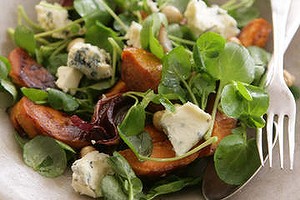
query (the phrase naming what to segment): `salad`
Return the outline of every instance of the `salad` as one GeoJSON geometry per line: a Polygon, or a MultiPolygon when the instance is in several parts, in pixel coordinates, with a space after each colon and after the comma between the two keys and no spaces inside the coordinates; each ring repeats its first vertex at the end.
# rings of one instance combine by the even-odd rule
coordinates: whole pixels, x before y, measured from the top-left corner
{"type": "Polygon", "coordinates": [[[71,185],[76,192],[96,198],[101,197],[108,199],[152,199],[160,195],[178,191],[185,187],[200,184],[203,171],[199,168],[196,173],[186,173],[210,156],[214,157],[215,167],[220,178],[228,184],[239,185],[246,181],[258,167],[260,163],[254,139],[248,135],[247,128],[262,128],[265,123],[263,117],[268,107],[268,96],[263,87],[265,68],[271,55],[263,49],[271,30],[269,22],[259,18],[252,1],[228,1],[223,6],[195,0],[169,1],[93,1],[75,0],[58,3],[49,3],[42,1],[35,7],[37,14],[37,20],[29,19],[22,5],[18,7],[19,25],[8,30],[17,47],[9,54],[8,58],[1,56],[1,87],[14,101],[8,112],[12,122],[17,132],[15,136],[23,151],[24,162],[42,175],[48,177],[56,177],[62,175],[69,166],[73,172],[71,185]]]}

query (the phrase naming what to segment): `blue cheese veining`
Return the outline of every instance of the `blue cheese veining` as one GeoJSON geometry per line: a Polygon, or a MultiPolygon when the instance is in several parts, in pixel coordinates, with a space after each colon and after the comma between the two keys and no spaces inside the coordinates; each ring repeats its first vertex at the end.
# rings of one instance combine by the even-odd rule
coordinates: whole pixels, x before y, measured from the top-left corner
{"type": "Polygon", "coordinates": [[[183,155],[187,152],[202,139],[205,134],[208,130],[211,124],[212,119],[210,115],[202,110],[194,104],[188,102],[183,105],[177,105],[175,112],[165,111],[160,120],[160,125],[165,133],[167,134],[177,156],[183,155]]]}
{"type": "Polygon", "coordinates": [[[71,47],[69,52],[68,55],[68,65],[69,67],[73,67],[79,70],[80,71],[90,79],[96,80],[108,78],[112,76],[112,72],[111,59],[110,54],[104,50],[90,44],[79,42],[81,43],[77,43],[71,47]]]}
{"type": "MultiPolygon", "coordinates": [[[[68,19],[68,11],[59,4],[57,3],[52,4],[45,1],[41,1],[38,5],[34,6],[37,14],[37,19],[40,26],[44,29],[48,31],[64,27],[67,25],[72,22],[72,21],[68,19]]],[[[68,29],[63,31],[52,33],[52,37],[57,38],[66,38],[69,33],[68,29]]]]}
{"type": "Polygon", "coordinates": [[[100,153],[97,151],[90,152],[80,159],[74,162],[71,168],[73,172],[72,177],[72,186],[75,191],[82,194],[95,198],[102,197],[101,186],[101,182],[104,177],[109,174],[111,175],[114,173],[107,161],[108,155],[103,153],[100,153]]]}
{"type": "Polygon", "coordinates": [[[218,33],[227,39],[235,36],[239,33],[239,29],[237,28],[237,24],[236,20],[227,13],[227,11],[221,8],[217,5],[213,5],[210,7],[207,6],[204,1],[200,0],[191,0],[188,5],[184,15],[187,20],[187,24],[188,26],[196,36],[198,36],[206,31],[210,31],[218,33]]]}

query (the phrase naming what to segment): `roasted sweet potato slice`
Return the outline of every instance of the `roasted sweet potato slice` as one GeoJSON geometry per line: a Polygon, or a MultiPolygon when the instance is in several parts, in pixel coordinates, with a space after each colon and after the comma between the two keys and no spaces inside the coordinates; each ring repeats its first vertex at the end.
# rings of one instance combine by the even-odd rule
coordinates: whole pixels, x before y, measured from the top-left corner
{"type": "Polygon", "coordinates": [[[23,97],[10,111],[10,117],[14,127],[19,132],[27,135],[32,138],[39,134],[49,136],[61,141],[69,145],[74,148],[81,148],[85,146],[90,145],[90,140],[88,140],[86,134],[80,129],[72,123],[70,117],[61,112],[49,107],[42,105],[38,105],[34,103],[27,98],[23,97]]]}
{"type": "Polygon", "coordinates": [[[218,141],[217,142],[202,150],[201,150],[199,155],[200,157],[205,156],[212,155],[215,151],[218,145],[222,139],[230,134],[235,127],[236,129],[237,124],[237,120],[233,118],[231,118],[220,112],[217,112],[215,121],[213,129],[212,136],[216,136],[218,137],[218,141]]]}
{"type": "MultiPolygon", "coordinates": [[[[156,176],[160,176],[179,168],[187,165],[194,161],[198,157],[198,153],[193,154],[185,158],[175,161],[164,162],[150,161],[146,161],[142,162],[138,160],[134,153],[129,149],[127,149],[120,152],[120,154],[124,156],[130,164],[132,168],[138,176],[143,176],[147,177],[156,176]]],[[[153,140],[153,148],[152,152],[151,157],[160,158],[166,158],[175,157],[175,153],[172,145],[166,137],[165,134],[159,131],[152,127],[146,127],[146,129],[149,133],[153,140]]]]}
{"type": "Polygon", "coordinates": [[[264,19],[262,18],[257,18],[259,19],[255,19],[250,22],[244,27],[238,37],[241,43],[246,47],[251,46],[265,47],[267,42],[268,42],[269,36],[272,30],[272,27],[270,23],[264,19]]]}
{"type": "Polygon", "coordinates": [[[54,88],[56,87],[55,82],[55,77],[49,73],[46,69],[37,63],[27,52],[20,48],[16,48],[9,54],[8,58],[11,64],[11,70],[9,74],[13,82],[17,85],[21,87],[29,87],[43,89],[50,88],[54,88]]]}
{"type": "Polygon", "coordinates": [[[149,52],[145,50],[136,48],[125,48],[122,53],[122,71],[121,73],[122,79],[125,83],[127,88],[130,90],[143,92],[149,89],[153,89],[151,90],[157,91],[158,86],[161,78],[161,73],[162,67],[161,62],[156,56],[149,52]]]}
{"type": "Polygon", "coordinates": [[[112,88],[108,90],[105,94],[106,97],[111,97],[117,94],[126,92],[127,91],[129,90],[126,87],[126,85],[124,81],[120,80],[112,87],[112,88]]]}

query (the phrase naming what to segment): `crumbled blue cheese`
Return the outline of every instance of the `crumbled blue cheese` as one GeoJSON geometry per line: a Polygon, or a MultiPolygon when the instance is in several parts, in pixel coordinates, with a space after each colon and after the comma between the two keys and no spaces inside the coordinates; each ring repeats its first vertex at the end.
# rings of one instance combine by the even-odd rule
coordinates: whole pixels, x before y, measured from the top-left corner
{"type": "Polygon", "coordinates": [[[108,78],[112,76],[112,67],[110,64],[111,61],[110,54],[108,53],[104,50],[90,44],[79,42],[81,43],[77,43],[71,47],[69,52],[68,55],[68,66],[71,67],[75,68],[79,70],[90,79],[96,80],[108,78]]]}
{"type": "MultiPolygon", "coordinates": [[[[72,21],[68,19],[68,11],[59,4],[57,3],[52,4],[45,1],[41,1],[38,5],[34,6],[37,14],[37,19],[40,26],[44,29],[48,31],[64,27],[70,23],[72,21]]],[[[66,30],[64,31],[56,32],[52,34],[52,37],[57,38],[66,38],[70,31],[66,30]]]]}
{"type": "Polygon", "coordinates": [[[76,92],[76,88],[78,88],[78,86],[83,75],[80,71],[74,68],[65,66],[58,67],[56,75],[58,78],[56,82],[57,87],[61,89],[65,92],[70,92],[70,94],[74,95],[76,92]]]}
{"type": "Polygon", "coordinates": [[[160,120],[160,125],[165,133],[166,133],[170,141],[177,156],[183,155],[187,152],[202,139],[205,134],[211,126],[211,116],[205,112],[196,105],[191,103],[192,102],[188,102],[182,105],[176,105],[175,112],[165,111],[160,120]]]}
{"type": "Polygon", "coordinates": [[[142,25],[134,21],[131,24],[131,25],[128,30],[125,36],[125,39],[127,39],[127,45],[132,46],[137,48],[141,48],[142,46],[140,40],[140,34],[142,29],[142,25]]]}
{"type": "Polygon", "coordinates": [[[239,32],[239,29],[237,27],[237,23],[235,19],[228,14],[226,10],[223,9],[216,5],[213,5],[210,7],[207,6],[204,1],[200,0],[191,0],[188,5],[186,10],[184,14],[187,20],[187,26],[191,29],[193,33],[197,36],[207,31],[210,31],[218,33],[227,39],[228,38],[236,36],[239,32]]]}
{"type": "Polygon", "coordinates": [[[153,1],[154,0],[146,0],[146,4],[152,13],[157,12],[159,12],[158,3],[153,1]]]}
{"type": "Polygon", "coordinates": [[[97,151],[90,152],[80,159],[74,162],[71,168],[73,172],[72,177],[72,186],[75,191],[82,194],[95,198],[102,196],[101,187],[101,182],[104,177],[109,174],[113,175],[113,171],[107,161],[108,155],[103,153],[100,153],[97,151]]]}

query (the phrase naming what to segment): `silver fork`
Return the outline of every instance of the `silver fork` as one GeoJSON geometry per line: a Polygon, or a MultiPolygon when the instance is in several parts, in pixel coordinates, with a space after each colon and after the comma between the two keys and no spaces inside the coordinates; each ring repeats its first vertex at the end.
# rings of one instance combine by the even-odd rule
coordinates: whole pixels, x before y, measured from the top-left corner
{"type": "MultiPolygon", "coordinates": [[[[273,125],[276,124],[276,139],[278,135],[279,147],[280,165],[283,169],[283,146],[284,124],[285,117],[288,117],[288,139],[289,147],[290,169],[293,169],[295,141],[295,128],[296,108],[296,104],[293,96],[286,84],[283,77],[283,58],[286,47],[285,34],[287,19],[291,2],[291,0],[271,0],[273,25],[274,47],[273,57],[268,67],[268,73],[266,85],[266,88],[269,94],[270,99],[269,108],[267,112],[267,123],[266,127],[267,131],[267,141],[270,167],[272,167],[272,163],[273,135],[273,125]],[[277,123],[275,119],[275,118],[277,118],[277,123]]],[[[260,158],[263,166],[262,145],[262,132],[260,128],[257,135],[260,158]]]]}

